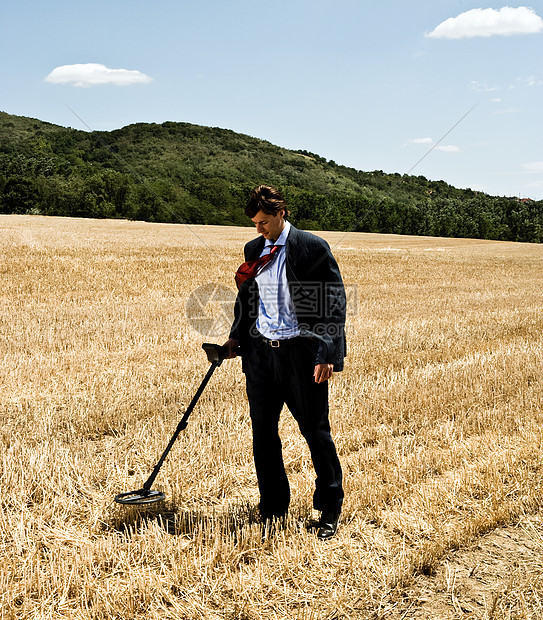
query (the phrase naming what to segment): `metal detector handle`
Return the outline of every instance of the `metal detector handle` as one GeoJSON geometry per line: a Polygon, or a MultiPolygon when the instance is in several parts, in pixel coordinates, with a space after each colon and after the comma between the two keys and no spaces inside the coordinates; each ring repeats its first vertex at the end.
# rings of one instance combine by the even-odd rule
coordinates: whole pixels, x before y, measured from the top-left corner
{"type": "Polygon", "coordinates": [[[211,365],[197,391],[186,410],[175,431],[170,441],[148,479],[143,486],[143,490],[150,490],[153,483],[172,446],[175,442],[180,432],[187,427],[189,417],[206,386],[214,371],[222,362],[227,354],[227,348],[219,345],[205,343],[202,346],[206,352],[209,361],[211,361],[211,365]]]}
{"type": "Polygon", "coordinates": [[[206,353],[209,363],[216,363],[218,367],[224,360],[228,354],[228,349],[224,346],[215,344],[207,343],[203,343],[202,347],[206,353]]]}

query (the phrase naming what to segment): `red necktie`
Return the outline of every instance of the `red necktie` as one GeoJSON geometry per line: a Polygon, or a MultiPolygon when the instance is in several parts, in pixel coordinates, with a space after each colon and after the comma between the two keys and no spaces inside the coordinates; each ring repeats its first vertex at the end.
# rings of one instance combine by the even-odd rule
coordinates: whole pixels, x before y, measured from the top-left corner
{"type": "Polygon", "coordinates": [[[254,278],[274,257],[280,246],[274,245],[268,254],[266,254],[255,260],[244,262],[238,269],[235,275],[235,279],[238,289],[241,287],[242,283],[251,278],[254,278]]]}

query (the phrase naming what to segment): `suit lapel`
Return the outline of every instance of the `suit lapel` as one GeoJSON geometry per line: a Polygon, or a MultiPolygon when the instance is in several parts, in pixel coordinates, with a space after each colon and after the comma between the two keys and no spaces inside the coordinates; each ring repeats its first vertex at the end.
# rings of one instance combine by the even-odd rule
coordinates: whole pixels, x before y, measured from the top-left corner
{"type": "Polygon", "coordinates": [[[287,275],[287,279],[291,281],[296,279],[292,266],[296,264],[300,250],[299,231],[292,224],[285,246],[285,256],[287,275]]]}
{"type": "MultiPolygon", "coordinates": [[[[285,254],[287,273],[287,278],[290,280],[296,279],[291,266],[296,265],[301,248],[300,244],[304,242],[300,239],[299,231],[291,224],[290,231],[285,244],[285,254]]],[[[252,240],[246,247],[246,260],[249,261],[259,259],[265,244],[265,239],[261,236],[252,240]]]]}
{"type": "Polygon", "coordinates": [[[265,239],[261,236],[252,241],[247,248],[246,256],[246,260],[249,261],[258,259],[264,247],[265,239]]]}

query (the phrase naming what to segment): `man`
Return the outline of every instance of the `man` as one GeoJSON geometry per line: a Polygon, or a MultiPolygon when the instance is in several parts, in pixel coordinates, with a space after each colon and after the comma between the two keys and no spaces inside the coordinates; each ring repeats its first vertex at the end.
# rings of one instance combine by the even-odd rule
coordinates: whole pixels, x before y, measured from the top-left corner
{"type": "Polygon", "coordinates": [[[290,498],[289,483],[285,472],[278,429],[280,413],[285,403],[296,420],[309,447],[316,474],[316,484],[313,500],[314,508],[321,512],[317,536],[324,540],[336,534],[343,500],[342,470],[330,432],[328,401],[328,381],[335,371],[342,371],[345,352],[345,292],[339,269],[327,243],[319,237],[297,229],[288,222],[288,210],[283,196],[275,188],[262,185],[252,191],[245,212],[252,220],[260,236],[245,245],[245,262],[237,271],[236,280],[239,289],[235,307],[235,318],[226,346],[229,352],[228,357],[235,357],[238,346],[241,352],[253,432],[253,452],[260,494],[259,509],[266,524],[287,514],[290,498]]]}

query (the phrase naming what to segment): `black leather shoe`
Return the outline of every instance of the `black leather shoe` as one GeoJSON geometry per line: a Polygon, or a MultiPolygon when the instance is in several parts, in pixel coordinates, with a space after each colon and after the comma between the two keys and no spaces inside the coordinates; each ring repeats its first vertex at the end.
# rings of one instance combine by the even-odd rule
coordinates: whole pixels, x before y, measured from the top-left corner
{"type": "Polygon", "coordinates": [[[323,511],[320,518],[317,533],[317,538],[322,540],[326,540],[332,538],[336,534],[339,524],[340,512],[336,511],[323,511]]]}

